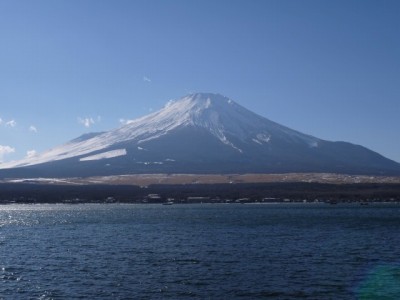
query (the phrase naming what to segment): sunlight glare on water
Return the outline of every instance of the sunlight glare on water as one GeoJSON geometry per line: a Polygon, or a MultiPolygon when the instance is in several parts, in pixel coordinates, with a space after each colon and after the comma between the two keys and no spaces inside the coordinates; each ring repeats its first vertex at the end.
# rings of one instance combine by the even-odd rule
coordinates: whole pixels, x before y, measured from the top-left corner
{"type": "Polygon", "coordinates": [[[0,295],[6,299],[111,299],[184,299],[189,298],[208,299],[250,299],[266,297],[272,299],[372,299],[371,294],[389,298],[399,294],[399,258],[396,251],[400,241],[398,233],[400,210],[398,205],[372,205],[365,207],[354,205],[295,204],[277,205],[217,205],[213,204],[164,206],[160,205],[81,204],[77,205],[0,205],[0,295]]]}

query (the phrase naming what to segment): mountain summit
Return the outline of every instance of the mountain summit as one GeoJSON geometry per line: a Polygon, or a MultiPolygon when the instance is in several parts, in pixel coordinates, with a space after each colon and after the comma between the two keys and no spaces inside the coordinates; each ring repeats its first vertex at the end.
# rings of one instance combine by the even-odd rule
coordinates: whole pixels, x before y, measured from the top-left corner
{"type": "Polygon", "coordinates": [[[132,121],[117,129],[102,133],[94,133],[85,135],[33,157],[1,165],[3,169],[0,174],[22,177],[43,176],[62,177],[73,176],[110,175],[144,173],[270,173],[303,172],[330,172],[335,173],[389,175],[400,174],[400,165],[364,147],[344,142],[330,142],[293,130],[269,120],[250,111],[226,97],[216,94],[198,93],[187,96],[175,101],[169,101],[161,110],[132,121]]]}

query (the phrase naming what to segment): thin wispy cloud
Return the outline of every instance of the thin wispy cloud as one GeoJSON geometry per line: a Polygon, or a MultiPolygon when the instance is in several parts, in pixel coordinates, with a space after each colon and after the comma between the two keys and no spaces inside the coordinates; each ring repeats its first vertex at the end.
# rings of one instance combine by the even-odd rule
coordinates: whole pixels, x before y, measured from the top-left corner
{"type": "Polygon", "coordinates": [[[13,128],[14,127],[18,124],[17,123],[14,119],[12,120],[11,120],[5,123],[6,126],[9,127],[13,128]]]}
{"type": "Polygon", "coordinates": [[[27,158],[31,158],[35,156],[36,156],[37,152],[36,150],[28,150],[26,156],[27,158]]]}
{"type": "Polygon", "coordinates": [[[0,145],[0,162],[3,162],[3,159],[5,155],[10,154],[15,152],[15,148],[8,146],[6,146],[0,145]]]}
{"type": "Polygon", "coordinates": [[[93,118],[81,118],[79,119],[79,123],[80,123],[86,127],[90,127],[91,125],[95,124],[95,120],[94,122],[93,118]]]}
{"type": "Polygon", "coordinates": [[[1,117],[0,120],[0,125],[2,125],[3,121],[1,117]]]}
{"type": "Polygon", "coordinates": [[[38,132],[37,128],[35,127],[37,126],[31,125],[28,130],[31,132],[36,133],[38,132]]]}
{"type": "Polygon", "coordinates": [[[81,118],[83,117],[78,117],[78,123],[88,128],[91,127],[91,126],[101,122],[102,121],[102,117],[99,115],[96,117],[90,117],[92,116],[81,118]]]}
{"type": "Polygon", "coordinates": [[[134,123],[134,120],[124,119],[125,118],[121,118],[120,117],[119,122],[124,125],[131,124],[133,121],[134,123]]]}
{"type": "Polygon", "coordinates": [[[78,119],[78,123],[79,123],[88,128],[96,123],[94,119],[92,117],[88,117],[82,118],[79,117],[78,119]]]}
{"type": "Polygon", "coordinates": [[[143,76],[143,80],[144,82],[148,82],[150,83],[153,81],[151,79],[146,76],[143,76]]]}

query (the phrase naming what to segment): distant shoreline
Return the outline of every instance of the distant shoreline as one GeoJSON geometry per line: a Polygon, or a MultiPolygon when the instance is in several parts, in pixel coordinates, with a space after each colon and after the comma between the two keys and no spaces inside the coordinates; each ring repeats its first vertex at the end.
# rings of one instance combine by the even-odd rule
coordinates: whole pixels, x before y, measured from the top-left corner
{"type": "Polygon", "coordinates": [[[170,204],[207,203],[282,203],[322,202],[334,204],[358,202],[366,204],[377,202],[400,202],[400,183],[357,183],[341,184],[306,182],[280,182],[203,184],[152,184],[144,186],[135,185],[99,184],[59,184],[53,183],[47,184],[39,183],[15,182],[13,183],[0,183],[0,203],[109,203],[165,203],[170,202],[170,204]]]}
{"type": "Polygon", "coordinates": [[[132,174],[103,176],[81,177],[53,178],[6,178],[0,179],[0,183],[22,183],[60,185],[124,185],[147,186],[157,184],[173,185],[188,184],[229,184],[252,183],[297,183],[301,182],[308,183],[335,184],[360,184],[365,183],[372,184],[376,183],[383,184],[400,184],[400,176],[359,175],[328,173],[290,173],[274,174],[252,173],[244,174],[132,174]]]}

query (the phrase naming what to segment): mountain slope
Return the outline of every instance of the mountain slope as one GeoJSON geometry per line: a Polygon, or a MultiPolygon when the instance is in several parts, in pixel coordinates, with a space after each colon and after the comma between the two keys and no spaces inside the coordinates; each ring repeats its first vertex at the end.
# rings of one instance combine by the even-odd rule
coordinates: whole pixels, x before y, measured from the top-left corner
{"type": "Polygon", "coordinates": [[[0,172],[12,176],[78,176],[144,173],[240,173],[251,172],[266,173],[289,172],[329,172],[359,174],[400,174],[400,165],[378,154],[363,147],[343,142],[329,142],[299,132],[273,122],[248,110],[229,99],[220,95],[200,93],[187,96],[176,101],[170,101],[163,109],[133,121],[126,125],[108,132],[86,135],[31,158],[2,165],[1,167],[10,169],[0,172]]]}

